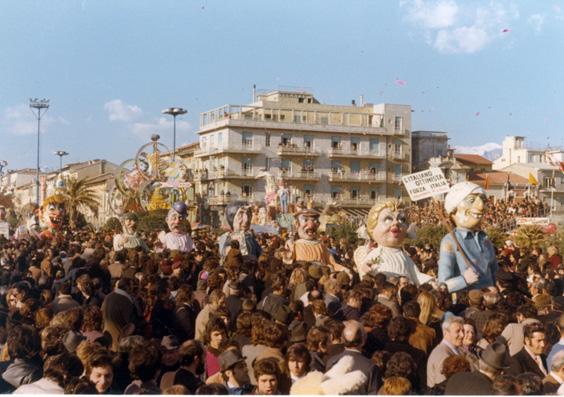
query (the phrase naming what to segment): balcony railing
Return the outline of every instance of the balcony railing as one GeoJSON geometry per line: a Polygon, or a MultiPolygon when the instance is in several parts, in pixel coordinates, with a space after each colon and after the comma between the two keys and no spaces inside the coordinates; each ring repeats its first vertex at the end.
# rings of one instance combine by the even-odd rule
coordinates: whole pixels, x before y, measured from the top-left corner
{"type": "Polygon", "coordinates": [[[281,171],[280,173],[280,177],[287,179],[295,179],[312,180],[316,180],[320,177],[318,172],[314,171],[281,171]]]}
{"type": "Polygon", "coordinates": [[[329,157],[372,157],[383,158],[386,156],[384,151],[361,151],[360,149],[354,150],[355,149],[334,148],[329,149],[329,157]]]}
{"type": "Polygon", "coordinates": [[[370,199],[369,197],[365,197],[361,196],[361,197],[354,198],[350,198],[338,200],[338,203],[344,206],[370,206],[375,204],[378,200],[379,199],[370,199]]]}
{"type": "Polygon", "coordinates": [[[230,153],[235,153],[256,154],[261,152],[262,148],[260,145],[249,142],[243,142],[240,146],[236,146],[232,145],[228,147],[220,148],[216,148],[200,149],[195,151],[194,154],[195,157],[201,157],[206,156],[223,154],[230,153]]]}
{"type": "Polygon", "coordinates": [[[277,151],[278,156],[287,155],[298,155],[313,156],[317,156],[320,154],[312,148],[307,146],[303,146],[301,147],[294,144],[289,145],[279,145],[277,151]]]}
{"type": "Polygon", "coordinates": [[[329,181],[351,181],[368,182],[385,181],[385,172],[377,172],[375,173],[368,171],[352,172],[338,171],[332,171],[329,176],[329,181]]]}
{"type": "Polygon", "coordinates": [[[407,153],[400,153],[392,152],[391,157],[394,160],[404,161],[408,161],[409,159],[409,154],[407,153]]]}
{"type": "Polygon", "coordinates": [[[269,108],[256,106],[236,105],[224,105],[224,106],[204,112],[200,113],[200,129],[208,125],[228,120],[237,120],[294,124],[322,125],[352,127],[384,128],[384,115],[372,113],[353,111],[345,112],[341,106],[335,106],[333,111],[327,110],[323,111],[309,110],[302,110],[278,108],[269,108]]]}

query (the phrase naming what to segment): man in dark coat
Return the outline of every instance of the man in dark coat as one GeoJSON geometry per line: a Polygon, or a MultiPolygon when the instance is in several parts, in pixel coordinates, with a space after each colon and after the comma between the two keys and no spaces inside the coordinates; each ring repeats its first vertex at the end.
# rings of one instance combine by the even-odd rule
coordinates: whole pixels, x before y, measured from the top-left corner
{"type": "Polygon", "coordinates": [[[546,365],[546,359],[543,353],[545,346],[545,330],[542,324],[538,323],[531,323],[533,324],[528,324],[523,327],[524,341],[524,347],[517,353],[511,357],[509,374],[517,375],[526,372],[531,372],[536,374],[542,379],[544,379],[548,373],[546,365]]]}
{"type": "Polygon", "coordinates": [[[341,353],[328,358],[326,366],[326,370],[332,368],[343,356],[351,356],[353,359],[353,365],[350,371],[359,370],[367,376],[367,381],[351,394],[367,395],[368,394],[376,394],[380,385],[380,375],[378,367],[375,366],[370,359],[366,358],[362,353],[362,348],[366,339],[366,335],[363,327],[361,323],[355,320],[349,320],[344,322],[345,327],[343,330],[342,337],[345,343],[345,350],[341,353]]]}
{"type": "Polygon", "coordinates": [[[477,371],[471,372],[462,372],[454,374],[448,379],[445,390],[445,395],[494,395],[492,387],[494,378],[501,373],[501,371],[508,368],[508,355],[506,345],[496,342],[487,347],[486,349],[479,354],[479,359],[477,365],[477,371]]]}

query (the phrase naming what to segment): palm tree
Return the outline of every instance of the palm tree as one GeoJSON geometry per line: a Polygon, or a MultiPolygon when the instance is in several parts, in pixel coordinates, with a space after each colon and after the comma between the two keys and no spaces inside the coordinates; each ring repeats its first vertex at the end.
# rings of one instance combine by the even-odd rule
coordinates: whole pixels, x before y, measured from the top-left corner
{"type": "Polygon", "coordinates": [[[79,214],[86,209],[89,209],[96,217],[98,213],[98,208],[100,204],[97,198],[94,190],[86,185],[86,179],[69,178],[65,178],[64,186],[60,193],[65,197],[65,207],[69,217],[70,227],[75,230],[79,214]]]}
{"type": "Polygon", "coordinates": [[[522,249],[531,249],[531,248],[544,245],[545,237],[542,227],[535,225],[523,225],[518,228],[515,233],[514,239],[518,247],[522,249]]]}

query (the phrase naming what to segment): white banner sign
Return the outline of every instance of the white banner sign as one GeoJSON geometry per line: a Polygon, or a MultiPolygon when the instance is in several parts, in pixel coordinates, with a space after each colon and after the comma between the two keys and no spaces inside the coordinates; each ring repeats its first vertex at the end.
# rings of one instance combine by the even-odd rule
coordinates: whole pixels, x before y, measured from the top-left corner
{"type": "Polygon", "coordinates": [[[545,226],[549,224],[549,218],[547,217],[517,217],[516,219],[516,223],[518,226],[523,225],[534,225],[545,226]]]}
{"type": "Polygon", "coordinates": [[[449,185],[440,168],[430,168],[427,170],[408,175],[402,177],[402,181],[412,201],[416,201],[449,192],[449,185]]]}

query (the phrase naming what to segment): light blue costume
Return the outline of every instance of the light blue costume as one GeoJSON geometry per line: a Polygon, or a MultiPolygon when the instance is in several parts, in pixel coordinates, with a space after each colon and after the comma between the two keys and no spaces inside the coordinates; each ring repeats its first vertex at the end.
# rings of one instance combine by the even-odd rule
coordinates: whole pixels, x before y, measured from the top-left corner
{"type": "Polygon", "coordinates": [[[495,276],[498,270],[498,265],[494,247],[484,231],[473,231],[460,227],[456,227],[454,232],[460,245],[472,263],[479,277],[476,283],[468,285],[462,275],[469,265],[466,262],[451,234],[447,234],[441,241],[440,254],[438,266],[439,270],[438,275],[439,282],[446,284],[450,292],[454,292],[466,289],[478,289],[495,286],[495,276]]]}

